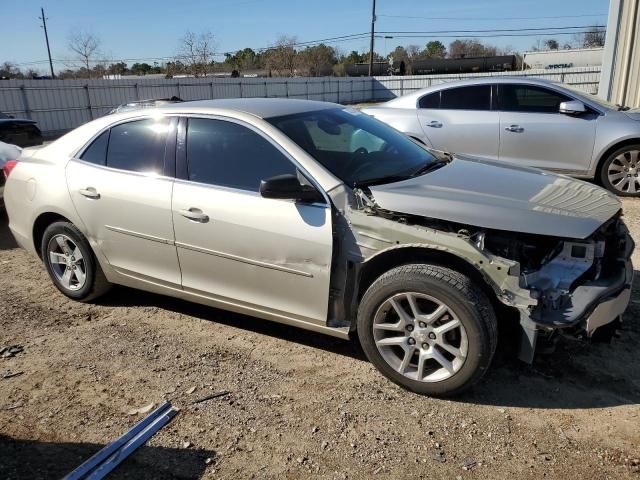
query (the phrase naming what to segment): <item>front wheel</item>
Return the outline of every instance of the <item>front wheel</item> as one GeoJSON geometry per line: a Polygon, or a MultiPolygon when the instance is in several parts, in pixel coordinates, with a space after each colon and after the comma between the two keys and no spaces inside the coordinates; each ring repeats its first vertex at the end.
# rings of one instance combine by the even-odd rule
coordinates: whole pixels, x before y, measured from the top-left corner
{"type": "Polygon", "coordinates": [[[55,286],[64,294],[73,299],[85,302],[95,299],[108,291],[111,285],[107,280],[94,255],[87,240],[73,224],[61,221],[53,223],[47,227],[42,238],[41,249],[44,265],[55,286]]]}
{"type": "Polygon", "coordinates": [[[497,323],[493,309],[487,296],[471,282],[469,278],[456,271],[439,266],[424,264],[413,264],[397,267],[387,272],[374,282],[364,295],[359,308],[357,326],[358,336],[367,357],[383,374],[396,383],[414,392],[431,396],[450,396],[460,393],[470,387],[481,378],[489,367],[497,345],[497,323]]]}
{"type": "Polygon", "coordinates": [[[613,193],[622,196],[636,197],[640,196],[640,144],[634,144],[625,146],[613,152],[610,156],[606,158],[601,167],[600,174],[600,179],[603,186],[613,193]]]}

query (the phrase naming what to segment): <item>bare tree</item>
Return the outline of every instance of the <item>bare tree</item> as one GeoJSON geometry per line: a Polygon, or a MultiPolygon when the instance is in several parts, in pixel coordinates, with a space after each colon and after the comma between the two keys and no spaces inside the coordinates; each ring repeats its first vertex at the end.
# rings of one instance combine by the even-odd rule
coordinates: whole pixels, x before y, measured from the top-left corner
{"type": "Polygon", "coordinates": [[[547,50],[558,50],[559,48],[559,43],[557,40],[553,39],[548,39],[544,41],[544,45],[547,50]]]}
{"type": "Polygon", "coordinates": [[[204,32],[199,34],[189,31],[187,31],[180,41],[179,53],[177,59],[187,66],[188,71],[196,77],[201,76],[206,76],[215,53],[215,39],[211,32],[204,32]]]}
{"type": "Polygon", "coordinates": [[[606,33],[606,27],[599,25],[595,25],[590,28],[590,30],[582,34],[581,43],[584,48],[604,47],[605,43],[606,33]]]}
{"type": "Polygon", "coordinates": [[[482,44],[479,40],[473,39],[459,39],[450,43],[448,53],[449,51],[449,58],[481,57],[488,56],[495,56],[497,50],[495,46],[482,44]]]}
{"type": "Polygon", "coordinates": [[[295,37],[291,37],[281,36],[277,41],[274,46],[269,49],[266,53],[266,62],[269,69],[278,76],[288,76],[293,77],[296,72],[296,68],[299,60],[297,52],[295,48],[297,41],[295,37]]]}
{"type": "Polygon", "coordinates": [[[99,50],[101,43],[100,39],[95,34],[88,32],[78,30],[71,33],[68,40],[68,47],[85,69],[88,73],[89,77],[91,77],[91,69],[90,65],[100,54],[99,50]]]}

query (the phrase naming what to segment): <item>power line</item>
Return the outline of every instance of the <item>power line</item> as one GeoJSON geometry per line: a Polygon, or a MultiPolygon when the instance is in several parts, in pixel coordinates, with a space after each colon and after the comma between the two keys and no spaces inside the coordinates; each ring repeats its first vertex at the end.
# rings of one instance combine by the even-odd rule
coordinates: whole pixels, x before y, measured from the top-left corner
{"type": "MultiPolygon", "coordinates": [[[[584,31],[562,32],[552,32],[536,34],[518,33],[512,33],[480,35],[474,35],[473,38],[487,38],[510,37],[540,37],[547,36],[570,35],[594,33],[594,30],[588,30],[584,31]]],[[[417,31],[415,35],[409,34],[410,35],[400,34],[393,35],[394,38],[452,38],[456,39],[463,38],[469,38],[469,35],[436,35],[438,36],[424,34],[420,34],[417,31]]],[[[599,31],[604,33],[604,29],[599,31]]]]}
{"type": "MultiPolygon", "coordinates": [[[[494,21],[498,19],[495,17],[441,17],[407,15],[377,14],[379,17],[396,18],[421,19],[438,20],[451,20],[474,21],[494,21]]],[[[528,17],[500,17],[499,21],[510,20],[537,20],[546,19],[569,18],[601,17],[609,15],[606,12],[601,14],[568,15],[550,16],[528,17]]]]}
{"type": "Polygon", "coordinates": [[[415,33],[428,34],[435,34],[468,33],[472,34],[477,33],[506,32],[545,31],[565,30],[574,29],[589,29],[595,31],[596,28],[601,30],[605,27],[597,27],[586,25],[579,26],[548,27],[525,28],[507,29],[492,29],[470,30],[445,30],[423,31],[379,31],[376,33],[383,34],[404,33],[411,34],[415,33]]]}

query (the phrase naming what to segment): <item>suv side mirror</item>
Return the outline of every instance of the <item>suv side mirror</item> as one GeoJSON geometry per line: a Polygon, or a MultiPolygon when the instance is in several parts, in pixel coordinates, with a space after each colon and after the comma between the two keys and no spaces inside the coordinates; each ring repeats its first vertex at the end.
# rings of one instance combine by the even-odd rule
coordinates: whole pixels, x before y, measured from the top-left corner
{"type": "Polygon", "coordinates": [[[261,180],[260,187],[260,195],[265,198],[282,199],[289,199],[311,203],[324,201],[322,195],[313,186],[301,184],[296,175],[289,174],[285,174],[272,177],[265,180],[261,180]]]}
{"type": "Polygon", "coordinates": [[[575,100],[571,100],[573,101],[568,101],[560,103],[559,112],[563,114],[574,115],[584,113],[586,112],[586,107],[582,102],[575,100]]]}

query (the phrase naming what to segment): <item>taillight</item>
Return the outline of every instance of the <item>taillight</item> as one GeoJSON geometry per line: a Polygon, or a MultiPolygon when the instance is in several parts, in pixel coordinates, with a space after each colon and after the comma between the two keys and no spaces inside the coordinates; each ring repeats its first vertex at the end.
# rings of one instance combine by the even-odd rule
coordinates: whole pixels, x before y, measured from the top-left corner
{"type": "Polygon", "coordinates": [[[15,160],[7,160],[2,169],[5,178],[6,180],[9,176],[9,175],[18,162],[15,160]]]}

